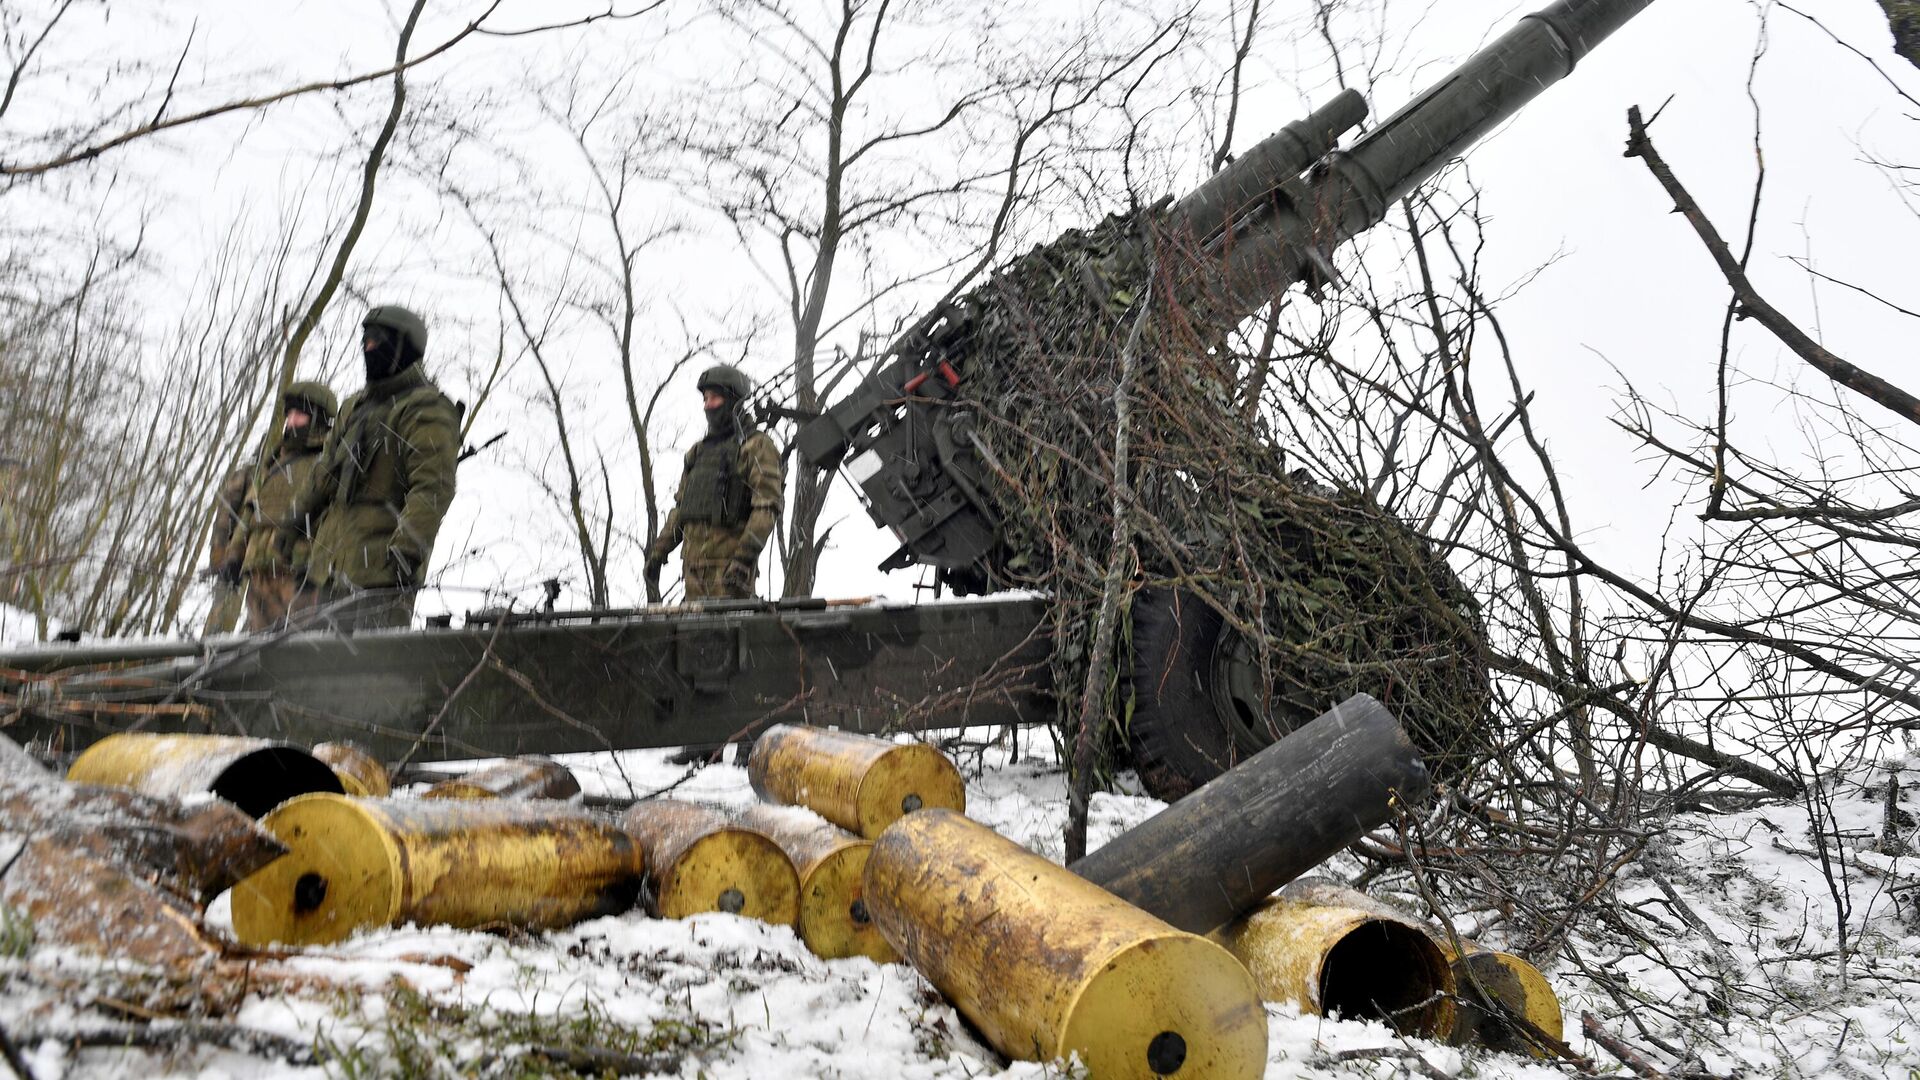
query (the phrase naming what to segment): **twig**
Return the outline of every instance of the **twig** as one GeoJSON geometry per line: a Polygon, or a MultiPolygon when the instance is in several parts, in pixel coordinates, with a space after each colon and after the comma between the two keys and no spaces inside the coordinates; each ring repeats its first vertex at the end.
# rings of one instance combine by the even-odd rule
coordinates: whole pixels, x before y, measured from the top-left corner
{"type": "Polygon", "coordinates": [[[1618,1059],[1636,1074],[1649,1080],[1664,1080],[1665,1074],[1649,1062],[1623,1040],[1607,1032],[1592,1013],[1582,1013],[1582,1025],[1584,1033],[1618,1059]]]}
{"type": "Polygon", "coordinates": [[[1832,380],[1855,391],[1910,422],[1920,424],[1920,399],[1886,380],[1862,370],[1825,349],[1759,295],[1740,264],[1707,216],[1654,148],[1637,105],[1628,111],[1630,133],[1625,156],[1641,158],[1675,203],[1676,208],[1693,227],[1734,292],[1744,313],[1760,322],[1798,356],[1832,380]]]}

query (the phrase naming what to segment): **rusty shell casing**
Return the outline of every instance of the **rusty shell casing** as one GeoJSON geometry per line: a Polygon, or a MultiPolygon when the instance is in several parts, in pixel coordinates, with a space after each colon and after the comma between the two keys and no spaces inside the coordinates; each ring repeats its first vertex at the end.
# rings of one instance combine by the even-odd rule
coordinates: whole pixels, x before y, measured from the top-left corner
{"type": "Polygon", "coordinates": [[[578,781],[568,769],[547,757],[527,756],[510,759],[433,785],[419,796],[424,799],[527,799],[568,800],[582,793],[578,781]]]}
{"type": "Polygon", "coordinates": [[[1213,935],[1248,969],[1265,1000],[1292,1002],[1311,1014],[1381,1020],[1407,1036],[1446,1037],[1454,1030],[1453,979],[1445,952],[1419,923],[1363,908],[1315,903],[1277,896],[1213,935]]]}
{"type": "Polygon", "coordinates": [[[66,777],[70,781],[122,788],[153,795],[177,797],[207,793],[226,799],[256,819],[292,797],[315,792],[342,794],[343,785],[332,769],[304,749],[272,740],[213,735],[116,733],[92,745],[73,762],[66,777]]]}
{"type": "Polygon", "coordinates": [[[673,919],[706,912],[727,912],[778,925],[795,926],[799,915],[800,879],[792,861],[771,836],[735,822],[724,812],[694,803],[658,798],[635,803],[621,818],[621,826],[634,835],[648,854],[647,895],[651,915],[673,919]]]}
{"type": "Polygon", "coordinates": [[[865,873],[873,842],[851,834],[803,808],[759,804],[742,811],[737,822],[771,837],[788,857],[797,874],[799,886],[797,933],[810,950],[825,960],[863,956],[880,963],[897,963],[899,955],[873,923],[865,900],[865,873]]]}
{"type": "Polygon", "coordinates": [[[1564,1039],[1564,1018],[1557,995],[1539,969],[1518,956],[1465,942],[1466,952],[1452,956],[1451,964],[1460,1000],[1450,1041],[1457,1046],[1472,1042],[1498,1050],[1546,1058],[1546,1051],[1500,1016],[1503,1009],[1519,1016],[1555,1040],[1564,1039]],[[1487,1005],[1489,996],[1498,1006],[1487,1005]]]}
{"type": "Polygon", "coordinates": [[[1077,1053],[1092,1077],[1142,1080],[1259,1077],[1266,1067],[1267,1021],[1252,976],[1220,945],[1168,925],[1057,865],[957,813],[935,810],[905,816],[878,839],[868,869],[868,905],[881,932],[971,1020],[998,1050],[1016,1059],[1049,1060],[1077,1053]]]}
{"type": "Polygon", "coordinates": [[[776,725],[758,737],[748,766],[753,790],[766,801],[808,807],[831,822],[872,840],[900,816],[922,808],[943,808],[965,812],[965,784],[955,766],[935,748],[923,743],[897,743],[868,736],[814,727],[776,725]]]}
{"type": "Polygon", "coordinates": [[[497,800],[471,801],[359,800],[317,793],[288,803],[267,816],[262,823],[290,852],[234,887],[232,904],[234,932],[243,944],[322,944],[340,941],[360,929],[412,923],[470,928],[500,924],[534,931],[629,909],[637,898],[645,862],[641,844],[611,820],[581,808],[545,801],[497,800]]]}
{"type": "Polygon", "coordinates": [[[317,743],[312,749],[313,756],[330,767],[341,781],[345,794],[356,797],[383,798],[391,794],[391,780],[385,765],[359,744],[347,741],[317,743]]]}

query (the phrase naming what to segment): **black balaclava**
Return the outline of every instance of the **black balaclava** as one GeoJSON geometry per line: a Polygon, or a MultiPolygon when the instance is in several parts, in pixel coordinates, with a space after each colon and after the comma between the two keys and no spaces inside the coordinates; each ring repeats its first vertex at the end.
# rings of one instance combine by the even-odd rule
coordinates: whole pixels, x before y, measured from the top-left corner
{"type": "Polygon", "coordinates": [[[363,351],[367,380],[370,384],[391,377],[419,360],[420,356],[396,329],[382,325],[365,325],[363,329],[363,351]]]}
{"type": "Polygon", "coordinates": [[[723,404],[717,408],[706,410],[706,417],[708,428],[707,439],[730,437],[739,432],[739,403],[732,393],[724,389],[713,388],[723,400],[723,404]]]}

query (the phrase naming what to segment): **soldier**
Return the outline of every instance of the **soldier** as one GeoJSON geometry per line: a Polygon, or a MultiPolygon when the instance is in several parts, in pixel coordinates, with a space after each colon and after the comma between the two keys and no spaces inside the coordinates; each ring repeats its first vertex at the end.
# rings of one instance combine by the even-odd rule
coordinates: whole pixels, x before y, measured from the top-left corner
{"type": "Polygon", "coordinates": [[[686,599],[753,597],[758,557],[771,535],[781,506],[784,480],[781,458],[769,435],[752,427],[744,412],[752,385],[744,373],[729,365],[718,365],[703,372],[696,386],[702,393],[708,431],[705,437],[687,452],[675,507],[647,552],[646,576],[655,590],[667,556],[684,540],[683,573],[686,599]]]}
{"type": "Polygon", "coordinates": [[[294,495],[308,484],[339,406],[334,395],[323,383],[302,381],[291,384],[282,394],[285,417],[278,446],[248,487],[243,514],[245,524],[243,570],[246,580],[247,631],[256,633],[283,627],[292,616],[311,607],[315,594],[301,587],[310,561],[309,522],[287,520],[294,495]]]}
{"type": "Polygon", "coordinates": [[[216,494],[213,525],[210,532],[208,566],[202,576],[213,581],[212,601],[202,633],[203,638],[233,632],[241,613],[245,533],[242,512],[253,465],[250,461],[236,466],[224,477],[216,494]]]}
{"type": "Polygon", "coordinates": [[[347,628],[405,627],[410,623],[416,591],[423,580],[440,524],[455,494],[461,410],[427,378],[421,366],[428,339],[426,324],[414,313],[397,305],[373,307],[363,320],[362,348],[368,385],[348,399],[308,481],[294,500],[291,517],[316,521],[307,578],[316,602],[347,628]]]}

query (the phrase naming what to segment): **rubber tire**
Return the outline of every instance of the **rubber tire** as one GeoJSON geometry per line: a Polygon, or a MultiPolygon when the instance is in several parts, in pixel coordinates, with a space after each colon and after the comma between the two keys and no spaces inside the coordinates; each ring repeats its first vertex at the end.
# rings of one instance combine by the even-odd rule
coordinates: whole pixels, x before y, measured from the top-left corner
{"type": "Polygon", "coordinates": [[[1214,699],[1214,675],[1225,628],[1221,615],[1189,592],[1161,588],[1140,589],[1133,600],[1130,684],[1132,708],[1128,723],[1129,740],[1141,782],[1150,794],[1172,803],[1270,743],[1237,721],[1232,703],[1214,699]]]}

